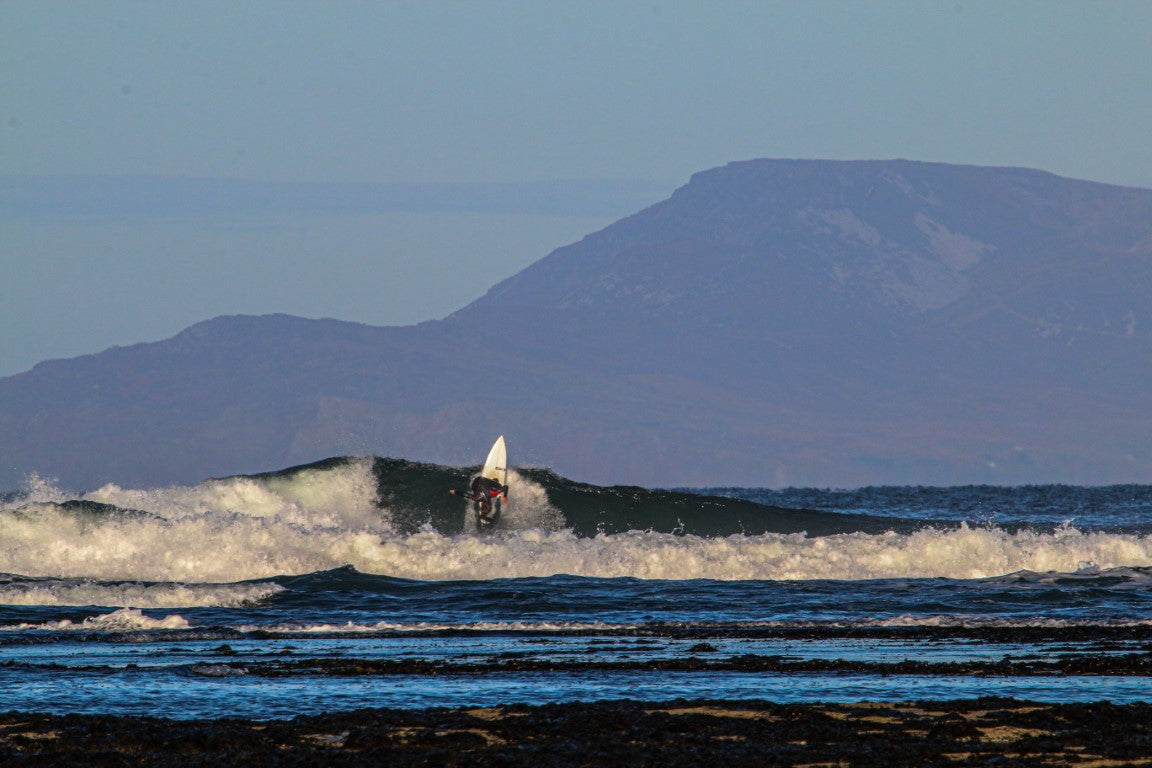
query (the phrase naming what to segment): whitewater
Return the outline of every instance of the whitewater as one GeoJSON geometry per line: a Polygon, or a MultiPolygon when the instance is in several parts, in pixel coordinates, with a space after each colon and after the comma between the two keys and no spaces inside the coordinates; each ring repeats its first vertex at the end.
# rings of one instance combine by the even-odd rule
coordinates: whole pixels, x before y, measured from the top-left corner
{"type": "MultiPolygon", "coordinates": [[[[204,604],[213,599],[225,605],[261,598],[266,587],[221,585],[351,566],[361,573],[420,580],[475,580],[571,575],[600,578],[767,580],[922,578],[981,579],[1022,571],[1073,572],[1089,567],[1104,569],[1152,565],[1152,537],[1143,534],[1080,530],[1066,523],[1049,530],[1009,530],[984,524],[927,525],[910,533],[843,533],[814,537],[802,533],[716,536],[684,535],[647,530],[583,537],[564,527],[563,514],[549,503],[545,487],[513,472],[514,499],[496,535],[444,534],[427,524],[414,533],[397,532],[391,509],[377,505],[377,482],[370,459],[358,459],[333,469],[298,471],[288,476],[224,478],[191,486],[141,490],[109,485],[75,497],[38,478],[0,508],[0,572],[56,580],[0,587],[1,601],[22,604],[110,600],[117,605],[204,604]],[[90,581],[170,582],[175,584],[118,586],[119,597],[100,597],[90,581]]],[[[445,507],[453,504],[445,489],[445,507]]]]}
{"type": "Polygon", "coordinates": [[[1152,644],[1152,486],[991,488],[757,489],[652,489],[589,486],[534,467],[510,471],[510,503],[496,532],[478,532],[470,508],[448,490],[465,487],[474,468],[447,467],[376,457],[339,457],[309,465],[161,488],[104,487],[74,493],[38,476],[0,499],[0,708],[32,711],[268,718],[369,707],[474,706],[620,698],[771,698],[781,701],[897,700],[1011,695],[1043,700],[1152,701],[1143,655],[1152,644]]]}

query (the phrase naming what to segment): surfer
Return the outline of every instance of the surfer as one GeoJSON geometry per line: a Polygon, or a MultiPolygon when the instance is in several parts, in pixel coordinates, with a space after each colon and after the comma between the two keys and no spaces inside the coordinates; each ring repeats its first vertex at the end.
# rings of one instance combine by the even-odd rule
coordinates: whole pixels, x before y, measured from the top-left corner
{"type": "Polygon", "coordinates": [[[491,478],[479,475],[472,480],[468,491],[449,490],[451,494],[461,496],[473,502],[476,510],[479,522],[483,525],[493,525],[499,520],[502,500],[507,499],[508,487],[491,478]]]}

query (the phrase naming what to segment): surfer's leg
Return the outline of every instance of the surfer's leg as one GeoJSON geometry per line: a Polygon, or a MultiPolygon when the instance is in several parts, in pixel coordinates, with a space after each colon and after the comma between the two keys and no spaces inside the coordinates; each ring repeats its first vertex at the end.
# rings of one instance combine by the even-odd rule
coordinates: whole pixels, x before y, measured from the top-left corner
{"type": "Polygon", "coordinates": [[[483,524],[491,524],[493,521],[491,500],[485,499],[478,502],[477,513],[478,521],[483,524]]]}

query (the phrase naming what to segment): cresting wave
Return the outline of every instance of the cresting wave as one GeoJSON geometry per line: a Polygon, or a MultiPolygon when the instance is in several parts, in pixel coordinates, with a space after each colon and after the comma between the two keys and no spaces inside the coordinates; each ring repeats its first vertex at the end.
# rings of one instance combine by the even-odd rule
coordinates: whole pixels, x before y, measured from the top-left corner
{"type": "MultiPolygon", "coordinates": [[[[380,621],[368,624],[350,623],[325,623],[241,624],[233,626],[202,628],[216,636],[223,630],[241,634],[258,632],[264,635],[310,635],[411,634],[452,632],[457,631],[487,633],[527,632],[582,633],[634,629],[636,625],[599,622],[547,621],[482,621],[465,623],[403,622],[380,621]]],[[[154,618],[133,607],[120,609],[75,621],[66,619],[33,623],[26,622],[8,626],[0,626],[0,631],[16,632],[28,630],[87,633],[165,630],[194,630],[198,628],[182,616],[175,614],[154,618]]]]}
{"type": "MultiPolygon", "coordinates": [[[[125,607],[77,620],[68,619],[0,625],[0,633],[36,631],[45,632],[103,633],[144,632],[181,630],[188,640],[236,638],[255,633],[263,637],[347,636],[364,635],[440,635],[445,633],[589,635],[595,633],[631,635],[642,628],[644,636],[677,635],[684,622],[665,624],[648,622],[533,620],[445,622],[413,621],[343,622],[207,625],[175,613],[152,618],[136,608],[125,607]]],[[[691,624],[694,634],[713,632],[721,635],[735,626],[746,636],[810,629],[832,634],[874,629],[918,629],[933,630],[1013,629],[1136,628],[1152,626],[1152,619],[1068,618],[1041,616],[1031,618],[973,615],[903,614],[877,618],[799,619],[742,621],[735,625],[728,622],[698,621],[691,624]]]]}
{"type": "Polygon", "coordinates": [[[184,630],[190,628],[189,622],[177,614],[157,619],[145,615],[137,608],[124,608],[107,614],[103,614],[77,621],[67,619],[34,624],[26,623],[19,624],[12,628],[16,631],[29,630],[99,632],[116,632],[152,630],[184,630]]]}
{"type": "MultiPolygon", "coordinates": [[[[363,573],[421,580],[477,580],[570,574],[580,576],[654,579],[777,580],[915,578],[983,579],[1021,571],[1071,573],[1092,565],[1103,569],[1152,564],[1152,537],[1063,527],[1050,532],[971,526],[876,532],[851,529],[858,520],[843,515],[845,531],[817,536],[793,532],[711,535],[654,530],[611,532],[636,516],[676,521],[682,529],[711,515],[750,515],[750,506],[789,524],[788,512],[745,502],[726,507],[724,501],[678,493],[665,510],[635,512],[645,504],[657,507],[668,495],[636,489],[595,489],[536,473],[519,473],[512,478],[513,500],[502,531],[482,537],[469,532],[467,511],[445,491],[467,478],[467,471],[408,464],[381,470],[379,459],[342,459],[283,472],[212,480],[190,487],[136,490],[110,485],[76,498],[40,481],[0,508],[0,572],[22,576],[0,581],[0,603],[33,605],[76,604],[151,607],[245,604],[261,600],[279,589],[271,583],[237,584],[284,575],[313,573],[349,565],[363,573]],[[606,533],[582,536],[577,529],[598,519],[606,533]]],[[[838,515],[798,519],[826,524],[838,515]]]]}
{"type": "Polygon", "coordinates": [[[284,590],[282,586],[271,582],[226,584],[122,582],[102,582],[83,579],[29,578],[0,576],[0,605],[13,606],[130,606],[147,609],[185,607],[237,607],[255,604],[284,590]]]}

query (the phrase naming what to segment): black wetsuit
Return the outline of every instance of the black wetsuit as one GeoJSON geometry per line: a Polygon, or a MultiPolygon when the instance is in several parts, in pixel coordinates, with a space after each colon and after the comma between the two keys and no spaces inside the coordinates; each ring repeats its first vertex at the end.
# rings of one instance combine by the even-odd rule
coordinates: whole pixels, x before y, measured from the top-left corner
{"type": "Polygon", "coordinates": [[[501,511],[501,496],[507,497],[508,485],[502,485],[494,479],[481,476],[477,476],[471,483],[468,492],[451,491],[456,494],[473,501],[478,523],[482,526],[492,526],[498,521],[501,511]]]}

